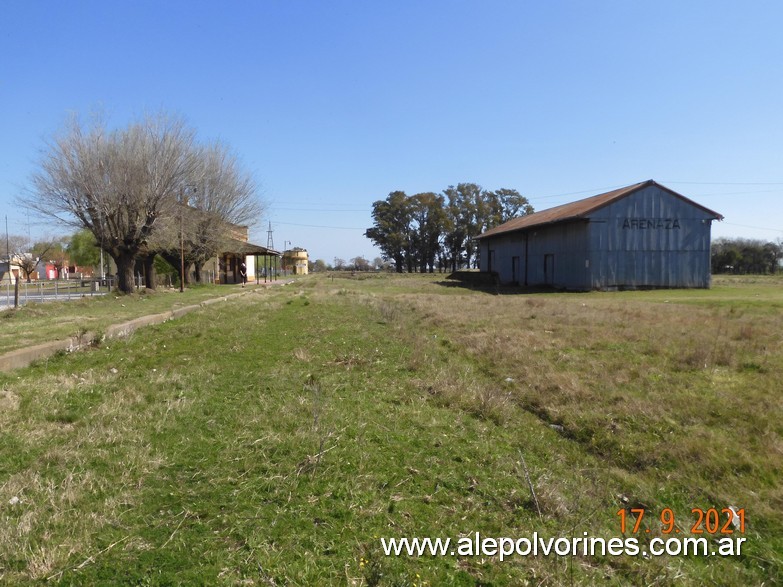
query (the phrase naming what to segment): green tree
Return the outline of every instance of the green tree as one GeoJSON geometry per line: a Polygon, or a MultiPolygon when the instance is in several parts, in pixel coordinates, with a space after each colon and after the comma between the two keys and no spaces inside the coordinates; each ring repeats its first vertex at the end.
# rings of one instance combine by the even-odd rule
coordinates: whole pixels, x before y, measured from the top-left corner
{"type": "Polygon", "coordinates": [[[441,195],[426,191],[409,197],[402,191],[391,192],[386,200],[373,202],[373,212],[374,226],[364,233],[381,249],[385,259],[393,260],[397,272],[418,270],[434,272],[436,261],[443,267],[450,265],[453,271],[464,265],[478,265],[478,249],[473,239],[481,233],[518,215],[532,213],[533,209],[526,198],[514,190],[505,188],[494,191],[487,191],[473,183],[461,183],[456,186],[449,186],[441,195]]]}
{"type": "Polygon", "coordinates": [[[408,196],[402,191],[395,191],[390,193],[386,200],[380,200],[373,203],[372,215],[374,222],[374,226],[366,230],[365,236],[371,239],[381,250],[384,256],[394,262],[396,271],[401,274],[406,266],[409,272],[413,270],[413,255],[411,239],[411,208],[408,196]]]}
{"type": "Polygon", "coordinates": [[[480,233],[477,218],[485,213],[482,208],[482,189],[476,183],[460,183],[443,190],[448,202],[446,209],[448,217],[444,242],[453,272],[465,265],[470,266],[475,246],[472,239],[480,233]]]}
{"type": "Polygon", "coordinates": [[[534,209],[526,197],[522,195],[515,189],[502,188],[491,192],[487,192],[486,198],[492,203],[492,213],[489,218],[489,221],[482,232],[508,221],[508,220],[533,213],[534,209]]]}
{"type": "Polygon", "coordinates": [[[416,259],[420,272],[434,272],[435,260],[441,248],[440,241],[445,229],[447,220],[444,197],[431,192],[413,195],[409,201],[412,224],[411,237],[416,259]]]}
{"type": "Polygon", "coordinates": [[[713,273],[754,274],[760,274],[775,273],[781,271],[780,262],[783,257],[783,242],[769,242],[761,240],[738,238],[718,238],[711,244],[711,268],[713,273]]]}
{"type": "Polygon", "coordinates": [[[156,255],[153,260],[155,274],[170,285],[174,283],[176,278],[179,276],[179,271],[168,262],[160,255],[156,255]]]}
{"type": "Polygon", "coordinates": [[[67,246],[67,252],[72,262],[76,265],[86,267],[98,267],[100,263],[100,248],[93,234],[88,230],[84,229],[78,231],[71,236],[67,246]]]}
{"type": "Polygon", "coordinates": [[[515,217],[532,213],[533,209],[526,197],[522,196],[517,190],[504,188],[493,191],[485,190],[475,183],[461,183],[456,186],[449,186],[444,192],[448,202],[446,207],[447,215],[444,246],[453,271],[464,265],[478,267],[478,248],[475,243],[475,237],[484,232],[515,217]]]}

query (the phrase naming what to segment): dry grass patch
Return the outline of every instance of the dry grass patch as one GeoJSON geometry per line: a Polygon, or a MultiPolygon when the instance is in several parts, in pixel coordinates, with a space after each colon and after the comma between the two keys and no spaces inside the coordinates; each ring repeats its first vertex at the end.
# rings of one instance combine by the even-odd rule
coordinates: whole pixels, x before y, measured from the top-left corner
{"type": "MultiPolygon", "coordinates": [[[[624,298],[610,294],[428,296],[405,294],[396,297],[420,339],[437,336],[443,350],[466,359],[485,376],[480,384],[445,371],[420,387],[445,403],[475,414],[483,391],[509,381],[508,398],[495,406],[506,415],[494,421],[509,421],[511,410],[522,408],[536,415],[566,438],[603,460],[607,466],[626,471],[650,485],[640,499],[652,507],[704,507],[740,504],[756,511],[763,525],[783,529],[783,519],[769,507],[781,505],[776,472],[783,470],[779,441],[783,431],[783,399],[776,389],[783,372],[783,313],[770,316],[765,306],[744,306],[740,298],[712,303],[713,292],[702,292],[702,304],[696,304],[700,292],[692,292],[687,305],[666,300],[647,302],[644,293],[624,298]]],[[[768,552],[761,557],[774,567],[776,558],[768,552]]]]}
{"type": "Polygon", "coordinates": [[[0,413],[15,411],[19,406],[19,395],[12,391],[7,389],[0,389],[0,413]]]}
{"type": "Polygon", "coordinates": [[[4,426],[14,430],[15,450],[32,465],[8,476],[0,487],[0,554],[0,561],[24,561],[22,575],[34,580],[57,579],[61,571],[84,561],[74,561],[75,554],[101,550],[94,545],[95,534],[114,527],[128,509],[135,507],[138,491],[148,477],[165,463],[164,458],[154,452],[145,440],[142,423],[161,419],[164,404],[150,406],[140,385],[122,382],[121,375],[107,370],[88,369],[74,373],[55,373],[34,379],[21,379],[14,385],[18,408],[12,415],[4,411],[0,413],[4,426]]]}

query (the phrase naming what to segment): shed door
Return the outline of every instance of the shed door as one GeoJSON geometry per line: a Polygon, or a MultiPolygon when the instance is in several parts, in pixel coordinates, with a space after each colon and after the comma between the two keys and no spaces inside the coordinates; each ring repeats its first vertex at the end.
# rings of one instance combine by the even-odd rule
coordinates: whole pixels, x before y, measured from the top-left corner
{"type": "Polygon", "coordinates": [[[544,281],[546,285],[554,285],[554,254],[545,254],[544,259],[544,281]]]}

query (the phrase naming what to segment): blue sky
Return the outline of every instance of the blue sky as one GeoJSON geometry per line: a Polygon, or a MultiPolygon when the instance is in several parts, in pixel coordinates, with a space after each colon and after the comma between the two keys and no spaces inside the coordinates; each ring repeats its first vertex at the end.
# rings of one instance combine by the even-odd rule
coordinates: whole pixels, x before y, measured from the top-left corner
{"type": "Polygon", "coordinates": [[[45,138],[61,128],[69,113],[105,112],[113,124],[124,125],[145,112],[164,110],[183,116],[204,139],[220,138],[232,146],[258,178],[268,209],[252,233],[254,242],[266,245],[267,223],[271,221],[276,249],[291,243],[326,261],[379,254],[362,234],[371,224],[371,204],[395,190],[437,192],[457,182],[475,182],[489,189],[516,188],[539,210],[651,178],[726,216],[713,227],[713,236],[740,236],[773,240],[783,237],[783,34],[783,3],[700,1],[383,1],[75,1],[2,0],[0,10],[0,203],[12,234],[67,234],[68,227],[42,225],[12,203],[27,183],[45,138]]]}

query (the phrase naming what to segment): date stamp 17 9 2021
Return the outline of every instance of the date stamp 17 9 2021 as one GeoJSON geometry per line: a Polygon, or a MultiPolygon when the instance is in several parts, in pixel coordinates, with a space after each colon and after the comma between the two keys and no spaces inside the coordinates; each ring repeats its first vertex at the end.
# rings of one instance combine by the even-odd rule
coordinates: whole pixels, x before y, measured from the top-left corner
{"type": "Polygon", "coordinates": [[[689,528],[691,534],[729,534],[745,532],[745,510],[729,507],[720,509],[714,508],[691,508],[691,514],[685,526],[680,525],[673,510],[667,507],[662,509],[656,518],[652,511],[644,508],[621,508],[617,513],[620,519],[620,530],[622,534],[631,533],[651,533],[650,518],[660,523],[660,533],[665,534],[675,534],[685,532],[684,528],[689,528]]]}

